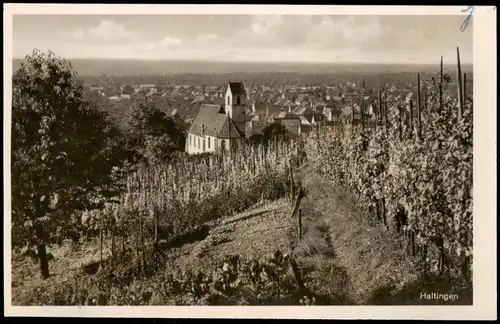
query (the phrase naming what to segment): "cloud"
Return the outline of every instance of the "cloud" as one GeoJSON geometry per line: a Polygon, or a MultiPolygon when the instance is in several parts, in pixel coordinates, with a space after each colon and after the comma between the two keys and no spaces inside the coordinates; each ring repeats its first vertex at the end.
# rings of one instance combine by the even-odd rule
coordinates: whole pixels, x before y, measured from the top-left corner
{"type": "Polygon", "coordinates": [[[195,41],[196,44],[202,45],[204,46],[209,45],[218,40],[218,35],[213,33],[209,33],[211,34],[204,34],[198,35],[195,41]]]}
{"type": "Polygon", "coordinates": [[[249,28],[253,33],[257,35],[264,36],[270,33],[274,33],[277,29],[283,22],[282,16],[274,16],[272,15],[268,16],[264,16],[258,15],[260,16],[255,16],[250,25],[249,28]]]}
{"type": "Polygon", "coordinates": [[[170,48],[174,48],[178,47],[183,44],[182,39],[174,37],[166,36],[160,43],[160,45],[163,47],[170,48]]]}
{"type": "MultiPolygon", "coordinates": [[[[181,28],[176,24],[164,28],[160,26],[155,29],[140,23],[134,23],[135,27],[132,31],[133,18],[125,24],[120,24],[118,18],[101,20],[90,26],[71,24],[74,28],[54,30],[47,34],[51,35],[55,34],[64,38],[47,39],[29,34],[30,28],[26,29],[32,44],[42,47],[54,48],[73,57],[84,55],[120,56],[120,57],[164,59],[188,59],[290,61],[419,61],[443,55],[452,55],[458,45],[465,58],[472,57],[472,32],[470,28],[466,33],[459,32],[463,17],[455,16],[372,16],[270,15],[262,15],[252,16],[247,15],[222,22],[218,15],[209,25],[191,21],[181,28]],[[159,34],[157,30],[162,30],[165,34],[159,34]]],[[[26,44],[22,51],[30,50],[34,45],[26,44]]]]}
{"type": "Polygon", "coordinates": [[[127,30],[125,26],[110,20],[102,20],[98,26],[89,30],[89,34],[90,36],[104,41],[108,41],[116,39],[119,40],[124,40],[132,38],[134,35],[134,33],[127,30]]]}
{"type": "Polygon", "coordinates": [[[61,36],[63,39],[72,40],[82,40],[84,37],[85,33],[83,29],[81,28],[76,29],[71,31],[63,31],[61,32],[61,36]]]}
{"type": "Polygon", "coordinates": [[[64,32],[61,33],[62,38],[68,41],[86,41],[90,43],[111,43],[118,42],[129,41],[135,36],[134,32],[130,31],[122,24],[117,23],[111,20],[102,20],[96,27],[85,30],[81,28],[76,29],[72,31],[64,32]]]}
{"type": "Polygon", "coordinates": [[[236,31],[229,44],[237,48],[281,48],[285,49],[294,48],[298,50],[312,49],[322,51],[344,49],[369,50],[378,51],[396,49],[394,50],[417,49],[435,39],[441,31],[435,29],[436,20],[424,21],[420,18],[401,16],[388,17],[384,16],[318,16],[290,15],[292,16],[254,16],[247,27],[236,31]]]}
{"type": "Polygon", "coordinates": [[[276,43],[280,39],[275,36],[277,36],[277,32],[283,21],[283,16],[261,16],[259,15],[252,18],[248,26],[235,32],[234,36],[230,39],[230,43],[237,47],[265,47],[276,43]]]}
{"type": "Polygon", "coordinates": [[[143,51],[148,52],[154,51],[158,49],[158,44],[154,42],[149,42],[144,44],[140,46],[139,45],[139,50],[143,51]]]}

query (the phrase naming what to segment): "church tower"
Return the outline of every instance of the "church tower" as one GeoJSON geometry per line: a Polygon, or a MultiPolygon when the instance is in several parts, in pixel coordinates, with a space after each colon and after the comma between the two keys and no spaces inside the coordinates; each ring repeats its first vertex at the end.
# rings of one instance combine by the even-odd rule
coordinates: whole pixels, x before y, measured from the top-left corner
{"type": "Polygon", "coordinates": [[[240,132],[244,133],[245,128],[246,116],[246,95],[244,87],[242,82],[229,82],[227,88],[225,96],[225,112],[232,120],[234,124],[240,132]]]}

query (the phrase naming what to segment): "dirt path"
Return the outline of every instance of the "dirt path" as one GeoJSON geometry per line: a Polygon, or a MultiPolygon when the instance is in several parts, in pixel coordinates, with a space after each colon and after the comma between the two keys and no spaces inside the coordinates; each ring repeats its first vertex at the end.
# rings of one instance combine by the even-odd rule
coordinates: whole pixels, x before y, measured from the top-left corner
{"type": "Polygon", "coordinates": [[[226,255],[237,254],[246,259],[257,258],[274,253],[278,248],[282,251],[289,251],[293,232],[293,225],[288,216],[291,210],[290,201],[282,199],[247,211],[230,218],[225,219],[216,227],[212,229],[206,238],[198,242],[186,245],[174,252],[174,266],[187,270],[195,270],[208,267],[215,267],[221,263],[226,255]]]}
{"type": "MultiPolygon", "coordinates": [[[[390,236],[383,229],[370,226],[360,210],[356,208],[356,198],[335,187],[329,182],[317,174],[306,168],[301,173],[301,182],[306,191],[306,195],[301,204],[302,213],[304,217],[305,237],[305,250],[311,250],[311,246],[316,250],[313,254],[317,258],[321,255],[325,255],[323,262],[330,263],[331,272],[336,274],[332,280],[341,281],[330,285],[344,291],[348,292],[348,297],[352,303],[363,304],[368,302],[376,290],[389,286],[396,290],[415,278],[412,274],[412,263],[402,254],[401,243],[390,236]]],[[[330,272],[325,271],[327,277],[330,272]]],[[[323,284],[328,285],[328,281],[323,284]]]]}

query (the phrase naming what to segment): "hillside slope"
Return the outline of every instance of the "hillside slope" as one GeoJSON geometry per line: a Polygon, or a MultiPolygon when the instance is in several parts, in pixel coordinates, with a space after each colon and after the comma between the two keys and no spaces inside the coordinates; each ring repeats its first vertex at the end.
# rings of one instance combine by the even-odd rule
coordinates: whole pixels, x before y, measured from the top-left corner
{"type": "MultiPolygon", "coordinates": [[[[149,297],[139,302],[134,300],[138,305],[193,304],[193,299],[183,294],[172,296],[158,290],[165,280],[164,275],[174,273],[216,272],[230,255],[236,255],[245,260],[259,260],[270,257],[278,250],[286,254],[293,255],[308,290],[320,296],[328,296],[327,304],[348,305],[373,304],[419,304],[436,302],[421,300],[419,296],[422,291],[446,292],[447,286],[437,286],[431,281],[423,281],[418,277],[415,263],[403,253],[402,243],[384,230],[371,226],[356,205],[356,199],[341,189],[336,187],[306,167],[295,175],[307,194],[299,205],[302,222],[302,231],[300,241],[298,215],[291,219],[292,203],[287,199],[260,203],[240,214],[209,224],[210,229],[202,236],[174,247],[162,249],[163,258],[159,269],[165,269],[150,277],[124,282],[129,288],[121,288],[117,295],[124,296],[134,289],[149,292],[149,297]],[[150,296],[164,296],[159,300],[150,296]]],[[[12,260],[12,300],[14,305],[54,304],[52,296],[77,293],[66,290],[69,285],[81,280],[83,285],[97,285],[92,276],[82,274],[81,264],[99,261],[99,249],[97,243],[70,248],[66,246],[52,251],[54,258],[51,262],[52,277],[45,281],[38,279],[38,267],[25,258],[15,255],[12,260]]],[[[119,301],[108,300],[103,304],[129,304],[123,296],[119,301]]],[[[465,303],[473,296],[465,295],[453,303],[465,303]]],[[[109,255],[109,243],[105,243],[104,258],[109,255]]],[[[69,295],[58,298],[69,299],[69,295]]]]}

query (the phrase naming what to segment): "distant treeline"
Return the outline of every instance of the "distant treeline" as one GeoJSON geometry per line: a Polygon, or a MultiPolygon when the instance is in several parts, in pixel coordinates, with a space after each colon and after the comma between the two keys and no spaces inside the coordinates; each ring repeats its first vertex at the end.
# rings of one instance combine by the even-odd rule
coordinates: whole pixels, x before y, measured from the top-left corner
{"type": "MultiPolygon", "coordinates": [[[[114,76],[103,75],[99,76],[78,76],[77,78],[86,84],[105,85],[114,84],[118,85],[133,84],[153,84],[167,86],[174,85],[220,86],[225,84],[230,80],[235,80],[242,81],[247,88],[253,85],[258,86],[268,86],[274,88],[287,85],[292,86],[317,86],[321,87],[332,86],[337,86],[348,83],[356,83],[356,87],[360,87],[364,79],[366,89],[373,88],[379,88],[390,87],[393,85],[400,87],[406,85],[411,85],[414,81],[415,73],[390,73],[368,74],[358,75],[350,73],[338,74],[307,74],[293,73],[263,72],[261,73],[229,73],[207,74],[190,74],[156,75],[146,75],[114,76]]],[[[420,73],[423,80],[429,80],[433,77],[436,77],[437,73],[420,73]]],[[[468,74],[468,83],[472,82],[473,76],[468,74]]]]}
{"type": "MultiPolygon", "coordinates": [[[[438,57],[435,64],[367,64],[355,63],[351,64],[335,63],[292,63],[270,62],[231,62],[175,61],[120,60],[102,59],[70,59],[74,68],[78,71],[79,75],[86,76],[110,75],[117,76],[160,74],[185,74],[189,73],[204,74],[261,73],[267,72],[319,74],[346,74],[358,73],[362,74],[397,73],[407,72],[412,73],[434,72],[439,63],[438,57]]],[[[18,69],[23,59],[13,59],[13,71],[18,69]]],[[[472,65],[463,65],[463,72],[472,72],[472,65]]],[[[444,66],[452,72],[454,66],[444,66]]]]}

